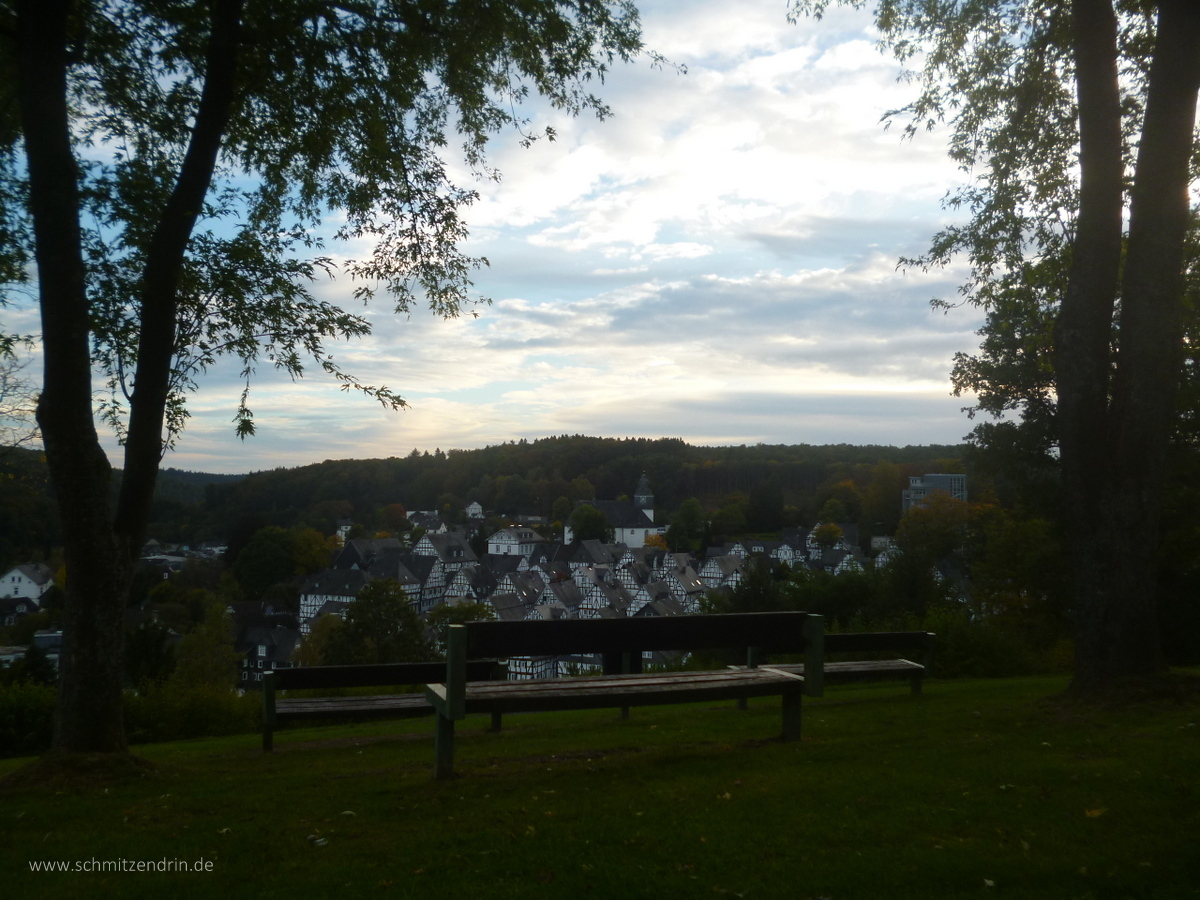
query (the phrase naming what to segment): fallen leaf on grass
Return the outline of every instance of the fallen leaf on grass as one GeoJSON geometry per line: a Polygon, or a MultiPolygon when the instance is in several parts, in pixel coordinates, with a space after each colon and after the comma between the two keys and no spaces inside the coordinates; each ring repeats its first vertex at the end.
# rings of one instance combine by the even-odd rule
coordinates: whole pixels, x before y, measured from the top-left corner
{"type": "Polygon", "coordinates": [[[1105,814],[1107,810],[1106,808],[1093,809],[1085,810],[1085,815],[1090,818],[1097,818],[1105,814]]]}

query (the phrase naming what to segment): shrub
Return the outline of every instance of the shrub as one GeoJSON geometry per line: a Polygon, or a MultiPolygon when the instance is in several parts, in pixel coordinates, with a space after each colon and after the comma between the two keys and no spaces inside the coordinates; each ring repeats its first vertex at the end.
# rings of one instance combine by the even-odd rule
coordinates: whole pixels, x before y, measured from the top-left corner
{"type": "Polygon", "coordinates": [[[53,717],[56,699],[56,690],[52,687],[23,682],[0,687],[0,756],[9,757],[34,755],[49,748],[53,730],[53,717]]]}
{"type": "Polygon", "coordinates": [[[228,688],[209,685],[182,686],[169,684],[161,687],[151,687],[140,693],[126,693],[124,706],[126,732],[131,743],[144,743],[253,732],[259,729],[261,721],[261,697],[256,692],[240,695],[228,688]]]}

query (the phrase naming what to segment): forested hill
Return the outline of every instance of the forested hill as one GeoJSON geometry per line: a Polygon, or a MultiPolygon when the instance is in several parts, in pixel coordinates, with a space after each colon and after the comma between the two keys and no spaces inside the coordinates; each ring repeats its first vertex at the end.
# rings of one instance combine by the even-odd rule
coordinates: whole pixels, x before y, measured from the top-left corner
{"type": "MultiPolygon", "coordinates": [[[[61,528],[44,456],[40,450],[8,447],[0,449],[0,571],[6,571],[9,566],[29,561],[50,561],[55,549],[61,542],[61,528]]],[[[154,517],[157,522],[170,523],[166,527],[174,533],[197,529],[202,514],[206,488],[211,485],[234,483],[246,476],[194,472],[165,467],[158,475],[154,517]]],[[[119,470],[111,486],[114,496],[120,482],[119,470]]]]}
{"type": "MultiPolygon", "coordinates": [[[[397,503],[407,510],[437,510],[458,521],[466,504],[478,500],[489,514],[559,517],[564,507],[582,499],[613,499],[632,494],[643,471],[648,475],[660,521],[693,496],[713,511],[734,503],[741,505],[751,530],[777,529],[785,508],[789,522],[811,523],[822,504],[832,497],[845,498],[851,481],[862,502],[856,517],[873,524],[899,518],[899,493],[910,475],[963,469],[964,446],[765,445],[697,448],[677,439],[648,440],[561,436],[468,450],[435,451],[385,459],[327,461],[319,464],[233,476],[164,469],[160,476],[150,535],[164,541],[196,543],[207,540],[236,540],[242,532],[267,525],[310,526],[330,534],[337,519],[348,518],[371,529],[390,527],[397,503]]],[[[15,450],[0,461],[0,562],[10,563],[47,558],[58,541],[58,524],[41,453],[15,450]]]]}
{"type": "Polygon", "coordinates": [[[244,517],[254,518],[255,524],[308,525],[328,533],[335,518],[350,518],[369,527],[385,526],[384,507],[400,503],[408,510],[459,511],[476,500],[491,514],[552,516],[560,499],[612,499],[633,494],[641,474],[647,473],[658,511],[671,512],[692,496],[715,509],[731,495],[742,495],[752,507],[756,501],[798,508],[801,519],[813,516],[833,484],[849,479],[865,492],[879,475],[879,463],[885,463],[886,491],[899,513],[899,492],[909,475],[937,471],[963,471],[964,446],[761,445],[724,447],[695,447],[677,439],[618,439],[564,436],[496,445],[479,450],[417,453],[385,459],[329,461],[299,468],[253,473],[235,484],[209,486],[206,491],[208,528],[230,535],[244,517]]]}

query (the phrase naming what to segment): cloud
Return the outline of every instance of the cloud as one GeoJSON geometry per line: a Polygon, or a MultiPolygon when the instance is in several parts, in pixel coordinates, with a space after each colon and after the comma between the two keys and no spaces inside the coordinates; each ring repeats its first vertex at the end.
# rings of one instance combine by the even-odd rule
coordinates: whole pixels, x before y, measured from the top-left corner
{"type": "MultiPolygon", "coordinates": [[[[474,277],[479,292],[495,301],[458,320],[438,320],[419,310],[397,318],[383,301],[366,312],[375,335],[331,348],[337,362],[367,383],[393,386],[413,404],[399,415],[341,392],[318,376],[295,383],[264,371],[250,396],[261,434],[243,444],[234,440],[230,422],[240,386],[232,369],[215,369],[193,404],[193,419],[170,465],[232,472],[346,456],[402,455],[413,449],[468,447],[562,432],[679,437],[701,443],[806,442],[911,443],[958,441],[969,428],[946,377],[955,352],[977,347],[978,311],[931,312],[929,298],[953,296],[961,272],[909,273],[896,270],[897,257],[922,253],[931,235],[951,221],[938,201],[961,178],[936,133],[904,142],[879,119],[912,97],[895,62],[878,54],[868,12],[837,8],[792,26],[775,0],[647,0],[641,4],[646,43],[689,71],[654,70],[644,62],[611,70],[599,91],[615,112],[609,120],[572,119],[536,101],[530,106],[531,130],[553,125],[558,138],[522,148],[517,133],[498,134],[488,152],[504,178],[477,184],[482,198],[464,213],[472,234],[464,249],[491,262],[474,277]]],[[[342,281],[317,285],[320,297],[349,306],[352,285],[342,281]]],[[[450,169],[460,184],[473,176],[452,159],[450,169]]],[[[339,250],[360,257],[366,247],[339,250]]]]}

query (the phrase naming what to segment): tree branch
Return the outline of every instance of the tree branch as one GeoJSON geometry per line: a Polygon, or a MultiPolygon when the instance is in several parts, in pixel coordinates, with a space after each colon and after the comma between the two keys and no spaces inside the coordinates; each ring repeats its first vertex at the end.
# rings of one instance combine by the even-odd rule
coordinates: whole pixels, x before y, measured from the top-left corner
{"type": "Polygon", "coordinates": [[[141,287],[141,325],[133,394],[130,404],[129,428],[125,448],[125,468],[115,525],[116,531],[127,539],[139,543],[149,515],[161,455],[165,405],[169,391],[178,305],[177,293],[187,246],[210,185],[235,101],[239,40],[243,0],[212,0],[211,31],[206,57],[204,85],[191,138],[177,181],[150,242],[141,287]]]}

